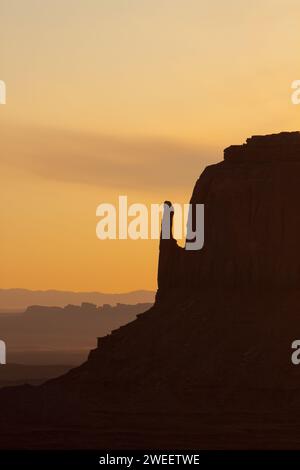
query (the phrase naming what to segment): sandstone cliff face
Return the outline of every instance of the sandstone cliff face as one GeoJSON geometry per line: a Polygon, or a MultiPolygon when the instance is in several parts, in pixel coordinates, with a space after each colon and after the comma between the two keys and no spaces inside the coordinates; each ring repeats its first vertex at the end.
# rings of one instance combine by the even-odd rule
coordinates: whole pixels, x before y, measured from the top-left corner
{"type": "Polygon", "coordinates": [[[300,281],[300,133],[294,132],[262,137],[258,136],[248,139],[245,145],[228,147],[224,152],[224,161],[206,168],[196,183],[191,199],[191,204],[205,204],[205,239],[203,249],[197,252],[187,251],[177,246],[173,239],[161,241],[158,280],[159,293],[158,299],[172,289],[230,288],[257,288],[270,289],[299,288],[300,281]],[[171,265],[177,265],[174,270],[171,265]]]}

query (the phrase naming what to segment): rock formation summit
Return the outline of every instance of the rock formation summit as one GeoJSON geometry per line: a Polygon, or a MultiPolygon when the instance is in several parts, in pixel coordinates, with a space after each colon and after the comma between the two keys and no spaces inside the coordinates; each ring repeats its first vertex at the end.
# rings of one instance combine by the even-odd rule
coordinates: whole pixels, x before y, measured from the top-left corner
{"type": "Polygon", "coordinates": [[[191,200],[191,204],[205,204],[205,237],[204,248],[198,252],[187,251],[177,246],[174,240],[162,240],[158,278],[158,299],[173,289],[190,289],[194,291],[205,288],[227,288],[246,289],[253,288],[270,289],[299,288],[300,282],[300,135],[299,131],[265,136],[255,136],[247,140],[246,144],[228,147],[224,152],[224,161],[206,168],[196,183],[191,200]]]}
{"type": "MultiPolygon", "coordinates": [[[[41,434],[38,446],[49,446],[51,442],[58,446],[73,445],[77,438],[60,439],[57,430],[64,426],[77,426],[79,446],[152,447],[178,448],[197,447],[277,447],[300,446],[300,367],[291,362],[292,342],[300,337],[300,132],[251,137],[245,144],[224,149],[224,161],[206,168],[197,181],[191,197],[191,204],[205,204],[205,237],[203,250],[188,251],[178,246],[175,239],[161,240],[158,273],[158,291],[155,305],[132,322],[99,340],[98,347],[91,352],[87,362],[63,376],[36,387],[29,386],[6,389],[0,392],[2,406],[1,427],[23,423],[22,444],[30,446],[30,427],[37,426],[45,429],[45,437],[41,434]]],[[[10,440],[1,431],[1,442],[9,446],[10,440]]]]}

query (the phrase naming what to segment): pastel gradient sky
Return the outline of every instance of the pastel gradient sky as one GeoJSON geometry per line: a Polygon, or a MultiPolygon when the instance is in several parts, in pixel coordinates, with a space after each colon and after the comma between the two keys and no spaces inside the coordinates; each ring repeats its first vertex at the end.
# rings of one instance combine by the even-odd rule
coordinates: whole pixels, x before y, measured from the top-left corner
{"type": "Polygon", "coordinates": [[[9,288],[93,290],[116,292],[145,288],[156,289],[158,241],[101,241],[96,238],[96,206],[102,202],[116,202],[119,194],[127,194],[130,202],[159,203],[166,199],[183,203],[188,202],[195,181],[205,166],[222,159],[222,148],[234,143],[241,143],[250,135],[300,129],[300,106],[291,105],[291,82],[300,78],[299,54],[300,34],[300,0],[30,0],[0,0],[0,78],[7,84],[7,104],[0,107],[0,126],[1,248],[0,287],[9,288]]]}

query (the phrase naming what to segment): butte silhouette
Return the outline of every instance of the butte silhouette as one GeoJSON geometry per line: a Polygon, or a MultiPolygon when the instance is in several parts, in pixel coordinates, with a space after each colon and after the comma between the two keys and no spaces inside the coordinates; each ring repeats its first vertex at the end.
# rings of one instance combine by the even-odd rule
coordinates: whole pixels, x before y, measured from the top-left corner
{"type": "Polygon", "coordinates": [[[205,204],[205,243],[201,251],[187,251],[177,245],[175,239],[161,240],[158,275],[158,288],[155,305],[132,322],[99,339],[97,348],[90,353],[87,362],[64,375],[37,387],[29,386],[7,388],[0,391],[1,409],[1,447],[54,448],[240,448],[277,448],[300,447],[300,368],[291,363],[291,343],[300,336],[300,132],[264,136],[253,136],[245,144],[224,149],[224,161],[206,168],[196,183],[190,204],[205,204]]]}

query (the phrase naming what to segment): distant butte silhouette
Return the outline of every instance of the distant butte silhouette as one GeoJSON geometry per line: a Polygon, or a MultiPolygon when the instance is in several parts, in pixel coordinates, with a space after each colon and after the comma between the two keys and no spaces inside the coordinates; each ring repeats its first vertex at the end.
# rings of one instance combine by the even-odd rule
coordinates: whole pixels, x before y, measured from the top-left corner
{"type": "Polygon", "coordinates": [[[175,239],[161,240],[158,275],[158,288],[155,305],[132,322],[99,339],[97,348],[90,353],[88,361],[65,375],[37,387],[27,386],[0,390],[1,410],[0,447],[55,448],[202,448],[300,448],[300,367],[291,363],[291,343],[300,336],[300,132],[284,133],[265,136],[253,136],[242,145],[228,147],[224,152],[224,161],[206,168],[196,183],[191,199],[192,204],[205,203],[205,247],[199,251],[187,251],[177,245],[175,239]],[[31,430],[39,428],[38,435],[31,430]]]}

